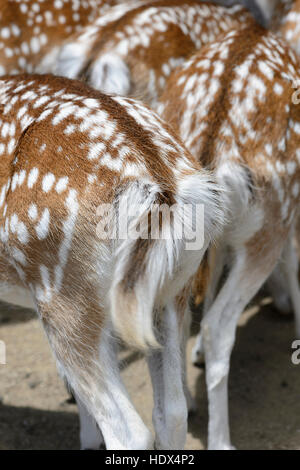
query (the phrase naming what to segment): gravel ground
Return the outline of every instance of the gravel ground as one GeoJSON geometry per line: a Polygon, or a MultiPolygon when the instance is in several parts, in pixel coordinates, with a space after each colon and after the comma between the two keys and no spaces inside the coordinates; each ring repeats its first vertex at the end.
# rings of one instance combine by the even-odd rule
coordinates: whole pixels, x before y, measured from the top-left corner
{"type": "MultiPolygon", "coordinates": [[[[296,366],[291,363],[291,344],[294,337],[291,317],[284,317],[278,314],[273,307],[270,299],[260,296],[242,316],[237,334],[237,340],[232,359],[232,365],[230,377],[230,406],[232,441],[238,449],[300,449],[300,365],[296,366]]],[[[39,322],[31,311],[0,304],[0,339],[5,341],[7,348],[7,365],[0,365],[0,449],[79,449],[77,405],[72,404],[62,382],[58,377],[48,344],[39,322]]],[[[138,353],[123,351],[121,364],[123,376],[133,400],[144,420],[151,426],[152,401],[150,381],[144,359],[138,353]]],[[[206,445],[207,423],[207,402],[203,370],[196,368],[188,364],[188,380],[192,393],[197,397],[198,413],[190,419],[186,449],[203,449],[206,445]]],[[[197,314],[194,321],[195,329],[188,345],[189,355],[193,344],[197,321],[197,314]]]]}

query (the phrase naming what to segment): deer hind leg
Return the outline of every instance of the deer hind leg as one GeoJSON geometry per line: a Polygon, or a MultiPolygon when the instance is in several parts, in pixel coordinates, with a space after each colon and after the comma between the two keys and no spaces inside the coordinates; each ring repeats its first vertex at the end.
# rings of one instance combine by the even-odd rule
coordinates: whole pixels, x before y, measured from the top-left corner
{"type": "Polygon", "coordinates": [[[148,364],[153,387],[154,400],[153,421],[156,436],[155,445],[156,449],[177,450],[183,449],[186,441],[187,425],[187,409],[186,392],[183,380],[182,343],[184,341],[184,325],[178,317],[178,313],[176,308],[172,303],[165,307],[158,333],[158,338],[163,347],[161,351],[154,351],[148,358],[148,364]]]}
{"type": "MultiPolygon", "coordinates": [[[[221,244],[216,247],[211,247],[209,250],[209,280],[206,293],[205,293],[203,309],[203,316],[208,311],[214,300],[216,296],[217,290],[224,268],[226,258],[226,254],[224,249],[221,244]]],[[[192,350],[192,362],[194,365],[202,367],[204,364],[204,352],[202,335],[201,330],[196,339],[194,346],[192,350]]]]}
{"type": "Polygon", "coordinates": [[[270,242],[270,248],[264,247],[264,258],[260,255],[256,257],[244,246],[234,251],[234,258],[227,279],[210,309],[202,320],[203,343],[205,352],[206,378],[209,406],[209,422],[208,445],[209,449],[231,449],[228,410],[228,378],[231,352],[234,344],[236,328],[238,320],[245,307],[263,284],[274,268],[278,257],[278,248],[283,248],[284,240],[275,244],[276,250],[270,242]]]}
{"type": "Polygon", "coordinates": [[[187,308],[183,321],[183,328],[181,344],[182,371],[182,379],[184,392],[186,399],[188,412],[189,416],[197,412],[197,406],[196,402],[191,393],[188,387],[187,378],[187,359],[186,355],[187,343],[190,335],[191,325],[191,313],[189,308],[187,308]]]}
{"type": "Polygon", "coordinates": [[[268,287],[272,296],[275,305],[278,310],[283,313],[291,313],[294,309],[297,336],[299,337],[300,325],[299,313],[298,280],[298,272],[300,249],[300,217],[298,216],[295,223],[283,252],[283,254],[268,283],[268,287]]]}
{"type": "Polygon", "coordinates": [[[130,450],[149,449],[153,448],[153,437],[134,408],[121,379],[111,329],[106,323],[104,314],[101,318],[101,310],[92,312],[81,304],[80,311],[75,306],[74,300],[63,298],[50,303],[39,305],[39,311],[53,352],[57,361],[59,371],[63,374],[77,398],[97,424],[103,435],[107,450],[130,450]]]}
{"type": "Polygon", "coordinates": [[[287,282],[288,293],[291,300],[294,312],[295,318],[295,327],[297,339],[300,339],[300,291],[298,278],[298,274],[299,260],[297,250],[294,244],[293,236],[292,231],[288,238],[283,250],[282,259],[281,265],[286,278],[287,282]]]}
{"type": "Polygon", "coordinates": [[[81,401],[80,399],[76,397],[76,401],[78,408],[80,427],[80,442],[81,450],[99,450],[100,448],[105,446],[104,438],[93,417],[88,411],[85,405],[81,401]]]}

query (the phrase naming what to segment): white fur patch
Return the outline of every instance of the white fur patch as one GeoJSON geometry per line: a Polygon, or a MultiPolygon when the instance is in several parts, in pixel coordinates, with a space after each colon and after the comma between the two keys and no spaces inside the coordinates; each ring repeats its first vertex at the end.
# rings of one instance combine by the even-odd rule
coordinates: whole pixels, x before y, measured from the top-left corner
{"type": "Polygon", "coordinates": [[[57,75],[61,75],[68,78],[77,78],[84,65],[86,60],[89,47],[88,43],[75,42],[73,43],[69,43],[63,46],[60,51],[58,55],[55,67],[55,72],[57,75]]]}
{"type": "Polygon", "coordinates": [[[109,53],[111,54],[104,54],[94,62],[91,68],[90,83],[94,88],[98,89],[107,94],[128,95],[130,90],[131,83],[130,76],[130,72],[126,64],[120,57],[115,54],[109,53]]]}
{"type": "MultiPolygon", "coordinates": [[[[218,235],[218,227],[223,219],[223,214],[219,202],[218,187],[210,181],[210,176],[204,172],[183,177],[178,183],[178,189],[176,193],[176,204],[172,207],[173,219],[172,230],[170,226],[170,219],[162,219],[162,230],[163,236],[154,236],[155,223],[151,222],[151,235],[153,242],[144,252],[146,269],[144,273],[135,280],[133,288],[128,292],[122,285],[123,279],[130,274],[132,267],[130,263],[131,254],[136,247],[136,237],[129,236],[140,226],[139,237],[143,238],[148,232],[148,216],[151,209],[151,221],[157,213],[158,206],[155,202],[160,189],[155,185],[144,182],[132,185],[125,194],[127,208],[136,208],[136,215],[131,221],[129,228],[129,235],[124,239],[120,241],[116,254],[115,272],[110,293],[112,321],[117,332],[130,344],[142,349],[157,346],[153,328],[153,308],[158,305],[164,305],[178,294],[197,270],[209,242],[218,235]],[[195,209],[200,205],[205,207],[204,231],[202,243],[191,248],[187,246],[187,241],[191,240],[190,235],[194,228],[201,225],[202,215],[195,209]]],[[[128,214],[122,205],[118,211],[122,220],[128,220],[128,214]]]]}

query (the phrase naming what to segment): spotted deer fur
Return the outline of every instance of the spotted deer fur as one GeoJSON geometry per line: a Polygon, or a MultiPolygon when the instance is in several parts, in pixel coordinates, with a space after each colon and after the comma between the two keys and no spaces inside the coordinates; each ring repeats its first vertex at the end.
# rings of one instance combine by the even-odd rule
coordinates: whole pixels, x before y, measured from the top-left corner
{"type": "MultiPolygon", "coordinates": [[[[269,0],[265,2],[258,2],[265,15],[267,22],[271,19],[271,29],[275,32],[281,34],[284,38],[294,49],[299,55],[300,51],[299,41],[300,9],[300,3],[296,0],[269,0]]],[[[290,313],[292,308],[287,286],[279,265],[273,273],[267,283],[267,288],[273,299],[274,305],[281,314],[290,313]]],[[[211,256],[211,265],[209,270],[207,264],[203,264],[202,269],[199,270],[194,282],[194,301],[197,306],[204,301],[207,287],[210,275],[210,269],[213,270],[215,259],[215,249],[212,247],[213,252],[211,256]]],[[[296,243],[299,251],[300,243],[300,221],[296,223],[295,236],[296,243]]],[[[193,361],[198,365],[202,363],[203,359],[196,345],[196,352],[193,356],[193,361]]],[[[297,99],[299,95],[299,80],[292,85],[297,91],[297,99]]]]}
{"type": "MultiPolygon", "coordinates": [[[[300,107],[293,102],[293,81],[299,78],[300,68],[298,60],[286,43],[275,35],[256,26],[245,30],[232,31],[219,40],[205,47],[191,58],[170,77],[159,106],[160,113],[173,127],[200,162],[214,173],[219,183],[227,187],[226,197],[227,225],[217,244],[218,276],[222,275],[225,253],[229,254],[231,260],[229,272],[216,297],[213,291],[212,304],[207,306],[202,323],[202,338],[206,363],[206,374],[209,402],[209,449],[231,449],[228,420],[227,389],[230,355],[233,346],[237,321],[244,308],[271,273],[278,260],[282,261],[296,315],[297,336],[300,337],[300,297],[297,276],[298,262],[290,242],[299,204],[300,174],[300,107]]],[[[214,275],[212,290],[216,290],[219,279],[214,275]]]]}
{"type": "Polygon", "coordinates": [[[109,6],[115,4],[117,0],[2,0],[0,12],[0,75],[27,72],[47,72],[64,40],[74,33],[78,31],[108,10],[109,6]]]}
{"type": "MultiPolygon", "coordinates": [[[[155,108],[159,97],[164,90],[166,81],[174,69],[196,50],[233,28],[241,28],[253,23],[253,18],[241,5],[234,5],[229,7],[196,1],[152,1],[148,0],[124,14],[117,9],[112,16],[112,10],[98,20],[95,24],[87,26],[83,32],[76,35],[72,41],[67,41],[60,52],[57,64],[54,69],[57,74],[84,80],[105,92],[120,93],[126,95],[132,95],[143,100],[155,108]]],[[[200,302],[206,289],[207,273],[199,269],[198,278],[194,288],[196,304],[200,302]]]]}
{"type": "Polygon", "coordinates": [[[271,20],[269,26],[272,31],[277,32],[280,28],[283,23],[284,23],[285,19],[292,7],[295,1],[296,0],[265,0],[268,5],[269,3],[269,8],[272,13],[271,16],[271,20]]]}
{"type": "Polygon", "coordinates": [[[242,27],[254,21],[252,15],[240,5],[235,5],[227,8],[220,5],[216,5],[195,0],[158,0],[143,2],[112,21],[111,11],[75,36],[63,46],[53,72],[71,78],[79,78],[86,81],[95,88],[108,93],[116,93],[133,96],[142,100],[153,106],[164,89],[166,81],[174,68],[183,62],[191,53],[212,41],[219,35],[232,29],[242,27]]]}
{"type": "Polygon", "coordinates": [[[278,9],[281,7],[282,13],[280,21],[274,21],[273,29],[277,28],[277,29],[285,39],[294,49],[300,55],[300,4],[299,0],[289,1],[291,2],[284,2],[283,5],[279,4],[278,9]]]}
{"type": "MultiPolygon", "coordinates": [[[[152,371],[156,400],[156,447],[178,449],[184,445],[187,413],[181,354],[185,333],[185,314],[188,298],[187,287],[211,239],[216,236],[222,216],[218,186],[156,115],[140,103],[126,98],[106,96],[77,82],[55,77],[18,75],[0,78],[0,148],[1,160],[0,183],[0,268],[1,289],[18,286],[29,291],[46,332],[60,371],[70,385],[80,406],[96,421],[108,449],[147,449],[153,446],[152,437],[134,408],[121,381],[116,356],[114,334],[118,334],[130,345],[148,351],[150,361],[159,363],[152,371]],[[162,228],[174,223],[171,238],[150,240],[147,228],[135,238],[97,235],[98,222],[102,220],[97,208],[109,203],[114,207],[125,198],[127,205],[138,204],[137,212],[130,220],[130,227],[136,229],[149,219],[150,210],[175,204],[172,219],[159,221],[162,228]],[[183,238],[177,235],[180,223],[190,224],[191,216],[183,220],[182,210],[186,203],[190,211],[199,204],[205,204],[203,247],[186,251],[183,238]]],[[[113,212],[107,223],[108,233],[114,234],[116,222],[113,212]]],[[[118,214],[124,224],[127,220],[127,213],[120,204],[118,214]]],[[[101,441],[92,436],[92,444],[101,441]]]]}

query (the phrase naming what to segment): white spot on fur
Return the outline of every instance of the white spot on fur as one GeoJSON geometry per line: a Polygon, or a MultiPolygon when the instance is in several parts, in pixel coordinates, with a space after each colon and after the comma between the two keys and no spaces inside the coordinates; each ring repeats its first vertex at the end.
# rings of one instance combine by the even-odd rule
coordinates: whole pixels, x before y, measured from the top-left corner
{"type": "Polygon", "coordinates": [[[33,203],[29,206],[28,211],[28,215],[31,220],[31,221],[35,221],[38,215],[38,212],[36,204],[33,203]]]}
{"type": "Polygon", "coordinates": [[[30,189],[33,187],[36,182],[38,178],[39,172],[38,168],[33,168],[30,172],[28,176],[28,180],[27,184],[30,189]]]}
{"type": "Polygon", "coordinates": [[[58,193],[61,193],[67,189],[69,179],[67,178],[69,177],[62,177],[61,179],[60,177],[57,183],[55,188],[58,193]]]}
{"type": "Polygon", "coordinates": [[[28,231],[24,223],[23,222],[19,222],[17,226],[17,236],[19,241],[23,244],[27,244],[29,236],[28,231]]]}
{"type": "Polygon", "coordinates": [[[12,250],[12,255],[15,260],[22,265],[25,266],[27,265],[27,262],[25,254],[18,248],[16,247],[15,246],[12,250]]]}
{"type": "Polygon", "coordinates": [[[39,239],[41,240],[45,239],[48,235],[49,231],[50,215],[49,210],[48,208],[45,208],[39,221],[35,228],[36,233],[39,239]]]}
{"type": "Polygon", "coordinates": [[[47,193],[48,192],[50,191],[55,181],[55,176],[51,173],[47,173],[49,174],[45,175],[42,181],[42,187],[43,191],[47,193]]]}

